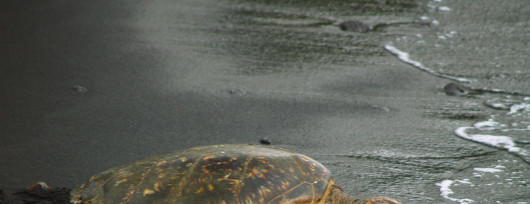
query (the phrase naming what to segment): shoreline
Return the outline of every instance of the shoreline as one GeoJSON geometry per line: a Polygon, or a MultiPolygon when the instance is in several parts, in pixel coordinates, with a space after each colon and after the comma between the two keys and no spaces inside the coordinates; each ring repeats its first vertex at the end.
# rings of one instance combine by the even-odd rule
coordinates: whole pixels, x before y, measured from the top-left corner
{"type": "MultiPolygon", "coordinates": [[[[492,148],[466,141],[454,135],[454,129],[471,125],[477,120],[486,118],[494,111],[483,107],[481,97],[452,97],[445,95],[443,88],[449,81],[415,69],[385,50],[385,45],[397,36],[411,34],[425,28],[402,26],[369,33],[347,33],[334,26],[298,26],[292,29],[281,22],[291,14],[283,10],[271,12],[273,17],[260,15],[275,5],[226,5],[210,0],[179,3],[160,1],[147,1],[111,3],[106,1],[78,2],[55,0],[49,2],[27,1],[0,1],[1,39],[5,46],[0,48],[0,90],[5,97],[0,103],[0,119],[6,122],[0,128],[0,188],[7,194],[42,180],[52,186],[76,186],[100,171],[150,156],[194,146],[227,143],[257,143],[265,137],[274,145],[305,154],[324,164],[347,193],[360,197],[383,195],[400,199],[404,202],[445,202],[436,183],[445,180],[453,180],[477,168],[490,167],[506,156],[492,148]]],[[[404,12],[381,17],[385,19],[414,17],[416,11],[403,8],[404,12]]],[[[304,7],[292,6],[293,12],[306,12],[304,7]]],[[[336,11],[344,11],[339,4],[336,11]]]]}

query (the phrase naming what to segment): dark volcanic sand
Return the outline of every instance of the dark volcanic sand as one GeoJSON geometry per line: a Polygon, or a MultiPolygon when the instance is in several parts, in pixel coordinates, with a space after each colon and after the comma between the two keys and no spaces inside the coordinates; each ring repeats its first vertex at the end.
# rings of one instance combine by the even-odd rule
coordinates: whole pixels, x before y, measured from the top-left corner
{"type": "Polygon", "coordinates": [[[25,189],[21,190],[17,190],[16,192],[6,192],[2,189],[0,189],[0,204],[17,204],[21,203],[26,204],[66,204],[70,203],[70,197],[69,193],[71,189],[67,188],[60,188],[44,189],[36,188],[38,189],[29,190],[25,189]]]}

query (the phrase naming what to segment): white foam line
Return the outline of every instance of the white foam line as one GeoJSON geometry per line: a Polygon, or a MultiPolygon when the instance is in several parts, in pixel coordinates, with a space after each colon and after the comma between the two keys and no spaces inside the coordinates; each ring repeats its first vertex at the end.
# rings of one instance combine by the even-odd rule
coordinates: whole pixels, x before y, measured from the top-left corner
{"type": "Polygon", "coordinates": [[[409,64],[421,70],[431,74],[435,76],[452,80],[464,83],[469,83],[472,81],[471,80],[464,78],[454,77],[442,74],[439,73],[427,67],[426,67],[421,63],[417,61],[410,59],[409,54],[405,52],[401,51],[395,47],[389,44],[388,44],[384,46],[385,50],[393,54],[400,60],[405,63],[409,64]]]}
{"type": "Polygon", "coordinates": [[[521,110],[530,112],[530,104],[515,104],[510,107],[510,112],[506,113],[509,115],[514,114],[521,110]]]}
{"type": "Polygon", "coordinates": [[[495,127],[503,126],[503,125],[499,123],[494,121],[488,120],[489,121],[484,121],[478,122],[473,125],[476,129],[481,130],[494,130],[497,128],[495,127]]]}
{"type": "Polygon", "coordinates": [[[491,146],[497,148],[506,150],[513,153],[518,156],[526,162],[530,164],[530,152],[524,149],[517,147],[515,142],[514,142],[513,138],[506,136],[487,135],[479,134],[469,134],[465,132],[470,129],[476,129],[473,127],[460,127],[455,130],[455,134],[460,137],[465,139],[483,144],[491,146]]]}
{"type": "Polygon", "coordinates": [[[437,186],[441,186],[440,187],[441,196],[446,199],[449,200],[453,201],[458,202],[461,204],[465,204],[469,203],[474,202],[474,200],[468,199],[459,199],[448,196],[455,193],[450,189],[450,186],[456,182],[470,184],[470,182],[459,180],[454,180],[456,181],[450,180],[445,180],[439,183],[436,183],[437,186]]]}
{"type": "Polygon", "coordinates": [[[493,168],[474,168],[475,171],[477,171],[489,173],[494,173],[503,171],[504,170],[493,168]]]}
{"type": "Polygon", "coordinates": [[[529,93],[523,92],[516,92],[510,91],[499,89],[480,88],[479,88],[472,88],[473,90],[482,92],[497,93],[505,94],[516,95],[521,95],[526,96],[530,95],[529,93]]]}
{"type": "Polygon", "coordinates": [[[489,145],[495,147],[508,150],[508,151],[518,153],[523,153],[521,148],[515,146],[515,141],[514,143],[513,138],[506,136],[485,135],[479,134],[473,134],[471,135],[466,133],[466,130],[471,129],[475,129],[472,127],[460,127],[456,129],[455,133],[459,136],[466,139],[478,142],[489,145]]]}

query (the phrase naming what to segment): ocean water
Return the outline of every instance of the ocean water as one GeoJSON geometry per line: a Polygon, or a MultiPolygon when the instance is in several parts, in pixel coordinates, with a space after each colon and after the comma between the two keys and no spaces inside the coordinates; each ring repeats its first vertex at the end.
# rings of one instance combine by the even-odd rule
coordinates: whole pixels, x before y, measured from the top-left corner
{"type": "MultiPolygon", "coordinates": [[[[325,78],[335,79],[331,72],[341,75],[356,75],[351,69],[374,69],[378,66],[385,66],[384,61],[392,55],[410,68],[464,87],[467,94],[460,96],[450,96],[450,102],[442,101],[438,104],[429,104],[427,110],[449,119],[451,123],[416,124],[417,128],[436,128],[441,131],[457,123],[462,126],[442,132],[406,130],[405,136],[428,134],[417,143],[393,141],[398,150],[386,149],[366,151],[354,146],[351,154],[339,155],[336,161],[325,155],[312,155],[335,171],[337,180],[347,181],[356,178],[346,190],[372,195],[376,193],[399,196],[410,203],[432,202],[455,203],[530,203],[530,74],[529,62],[530,2],[525,0],[512,0],[501,3],[493,0],[473,1],[454,1],[440,0],[418,1],[338,1],[323,2],[291,1],[265,2],[239,0],[226,2],[219,6],[224,12],[212,11],[212,19],[219,21],[218,27],[211,28],[187,26],[182,28],[190,28],[207,30],[211,39],[204,43],[199,36],[190,36],[178,42],[179,46],[198,48],[203,53],[226,58],[233,57],[229,71],[237,76],[231,85],[237,85],[236,81],[244,81],[244,90],[234,90],[243,95],[247,93],[264,95],[268,94],[311,95],[316,98],[327,96],[315,90],[312,80],[325,78]],[[336,27],[340,21],[350,19],[359,19],[374,27],[383,22],[416,22],[406,25],[387,26],[384,30],[360,34],[343,32],[336,27]],[[371,185],[371,181],[379,182],[379,189],[371,185]],[[343,170],[355,166],[355,173],[343,170]],[[451,144],[451,138],[440,137],[454,137],[456,144],[451,144]],[[373,167],[384,166],[374,172],[373,167]],[[300,78],[307,81],[301,85],[300,78]],[[269,83],[273,79],[279,83],[269,83]]],[[[167,35],[149,39],[155,44],[161,44],[167,35]]],[[[203,86],[212,80],[204,81],[198,79],[196,86],[203,86]]],[[[386,140],[380,135],[375,135],[373,140],[386,140]]],[[[370,88],[365,84],[360,84],[362,88],[370,88]]],[[[393,111],[389,108],[381,107],[385,111],[393,111]]],[[[399,134],[398,129],[390,132],[399,134]]],[[[443,86],[436,91],[443,92],[443,86]]],[[[322,134],[335,134],[331,131],[322,134]]],[[[336,134],[345,134],[337,130],[336,134]]],[[[287,146],[296,150],[296,146],[287,146]]],[[[442,120],[431,120],[435,123],[442,120]]]]}
{"type": "Polygon", "coordinates": [[[528,44],[530,37],[530,2],[526,1],[468,1],[456,1],[438,0],[426,2],[427,12],[421,18],[432,22],[434,28],[399,37],[385,45],[385,49],[414,68],[465,86],[469,91],[477,93],[461,97],[459,106],[467,106],[471,104],[476,108],[487,112],[486,116],[470,120],[468,125],[454,129],[455,135],[465,140],[506,152],[505,156],[485,166],[474,166],[473,170],[436,183],[443,198],[453,203],[530,203],[530,193],[526,195],[513,192],[530,192],[530,64],[530,48],[528,44]]]}

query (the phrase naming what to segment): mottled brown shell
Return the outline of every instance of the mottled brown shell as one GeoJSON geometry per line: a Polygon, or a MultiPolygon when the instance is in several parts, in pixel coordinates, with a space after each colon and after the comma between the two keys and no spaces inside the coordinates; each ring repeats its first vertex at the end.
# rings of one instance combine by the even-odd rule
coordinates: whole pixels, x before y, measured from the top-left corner
{"type": "Polygon", "coordinates": [[[322,198],[333,182],[328,169],[316,161],[306,156],[278,148],[253,145],[216,145],[197,147],[152,157],[130,164],[113,168],[92,177],[88,181],[72,191],[72,203],[220,203],[316,203],[322,198]]]}

